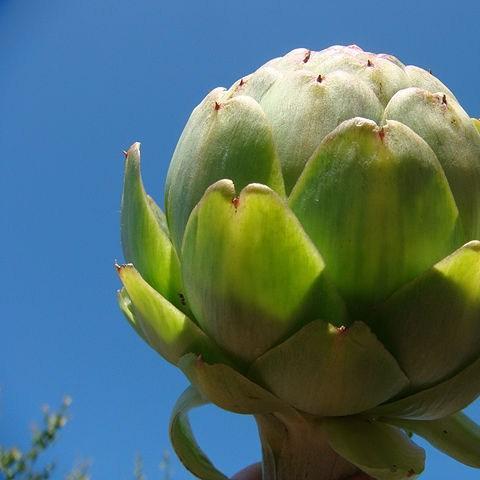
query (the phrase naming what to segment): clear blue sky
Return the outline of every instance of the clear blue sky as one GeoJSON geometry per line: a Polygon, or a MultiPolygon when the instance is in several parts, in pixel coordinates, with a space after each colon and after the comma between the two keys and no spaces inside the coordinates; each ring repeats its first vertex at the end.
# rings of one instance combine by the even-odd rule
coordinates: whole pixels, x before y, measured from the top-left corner
{"type": "MultiPolygon", "coordinates": [[[[261,0],[135,0],[0,0],[0,122],[1,158],[0,192],[1,254],[0,443],[23,444],[31,420],[39,417],[42,403],[57,404],[65,392],[73,396],[72,419],[54,452],[61,464],[60,472],[81,458],[93,458],[93,479],[130,479],[135,451],[142,452],[150,479],[154,479],[162,450],[169,448],[167,429],[170,408],[187,383],[181,373],[160,359],[132,331],[116,308],[115,293],[119,283],[112,264],[122,257],[119,239],[119,210],[123,164],[122,150],[134,141],[142,141],[144,178],[149,192],[161,202],[165,176],[172,151],[191,109],[215,86],[226,86],[271,58],[297,47],[321,49],[333,44],[357,44],[368,50],[393,53],[405,62],[429,68],[451,88],[472,116],[480,116],[480,40],[479,33],[480,3],[476,0],[459,2],[423,1],[349,1],[338,2],[261,0]]],[[[260,456],[253,421],[209,407],[195,413],[194,424],[202,444],[217,464],[229,474],[260,456]]],[[[425,479],[478,479],[480,474],[430,449],[425,479]]],[[[192,478],[175,459],[175,480],[192,478]]],[[[480,402],[469,410],[480,421],[480,402]]]]}

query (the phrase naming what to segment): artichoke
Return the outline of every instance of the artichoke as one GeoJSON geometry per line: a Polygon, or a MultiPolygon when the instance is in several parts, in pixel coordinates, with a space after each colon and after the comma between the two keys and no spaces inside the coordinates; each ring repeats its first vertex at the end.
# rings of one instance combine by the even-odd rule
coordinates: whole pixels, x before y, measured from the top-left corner
{"type": "Polygon", "coordinates": [[[336,46],[317,52],[299,48],[269,62],[227,89],[215,88],[193,111],[174,152],[165,187],[166,216],[146,193],[141,180],[139,143],[127,151],[121,220],[125,264],[117,267],[123,287],[118,296],[120,307],[133,328],[155,350],[185,373],[191,384],[175,405],[171,422],[171,440],[182,462],[197,477],[207,480],[225,479],[198,447],[188,422],[189,409],[210,402],[235,413],[255,415],[261,437],[264,480],[345,479],[362,472],[375,479],[416,478],[424,469],[425,453],[411,438],[413,432],[464,464],[480,468],[480,428],[462,412],[480,393],[480,123],[467,115],[451,91],[428,71],[405,65],[391,55],[368,53],[355,46],[336,46]]]}

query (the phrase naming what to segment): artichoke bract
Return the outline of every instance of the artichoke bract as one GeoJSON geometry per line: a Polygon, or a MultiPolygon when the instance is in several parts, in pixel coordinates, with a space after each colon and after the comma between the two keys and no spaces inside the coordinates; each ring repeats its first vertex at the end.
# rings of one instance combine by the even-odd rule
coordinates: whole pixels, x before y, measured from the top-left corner
{"type": "Polygon", "coordinates": [[[344,479],[362,472],[375,479],[415,478],[424,470],[425,453],[410,437],[413,432],[464,464],[480,468],[480,428],[460,411],[480,395],[480,123],[465,112],[451,91],[428,71],[404,64],[391,55],[368,53],[355,46],[336,46],[317,52],[300,48],[269,62],[226,89],[216,88],[193,110],[172,157],[165,189],[166,216],[146,193],[141,179],[139,143],[127,151],[122,206],[122,240],[126,264],[117,267],[123,286],[118,296],[121,309],[137,333],[167,360],[182,369],[192,384],[177,401],[172,415],[171,438],[176,452],[190,472],[204,480],[226,479],[199,449],[188,423],[189,409],[210,402],[232,412],[255,415],[261,437],[264,480],[344,479]]]}

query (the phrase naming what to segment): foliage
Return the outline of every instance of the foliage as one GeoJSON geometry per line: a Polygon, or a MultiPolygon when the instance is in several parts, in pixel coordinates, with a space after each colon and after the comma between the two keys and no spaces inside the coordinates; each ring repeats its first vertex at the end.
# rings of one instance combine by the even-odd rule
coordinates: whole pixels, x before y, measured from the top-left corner
{"type": "MultiPolygon", "coordinates": [[[[45,480],[50,479],[55,468],[55,462],[50,462],[41,467],[37,465],[40,455],[48,449],[55,441],[59,433],[67,423],[68,419],[68,409],[71,403],[70,397],[65,397],[59,409],[55,412],[51,412],[48,406],[44,407],[43,412],[43,424],[41,428],[34,428],[32,433],[31,444],[27,450],[23,451],[16,447],[7,447],[0,446],[0,473],[4,476],[5,480],[45,480]]],[[[66,480],[90,480],[85,467],[80,467],[75,469],[67,475],[66,480]]]]}
{"type": "MultiPolygon", "coordinates": [[[[27,450],[23,451],[16,446],[10,447],[0,446],[0,480],[53,480],[56,462],[42,462],[42,456],[56,441],[60,432],[64,427],[69,419],[68,410],[72,400],[67,396],[63,400],[57,411],[51,411],[47,405],[43,409],[43,416],[41,428],[34,427],[30,445],[27,450]]],[[[76,466],[65,476],[63,480],[91,480],[89,470],[90,464],[85,461],[76,466]]],[[[173,480],[168,452],[164,452],[159,467],[162,474],[161,480],[173,480]]],[[[135,458],[134,471],[134,480],[147,480],[143,467],[143,459],[138,453],[135,458]]]]}

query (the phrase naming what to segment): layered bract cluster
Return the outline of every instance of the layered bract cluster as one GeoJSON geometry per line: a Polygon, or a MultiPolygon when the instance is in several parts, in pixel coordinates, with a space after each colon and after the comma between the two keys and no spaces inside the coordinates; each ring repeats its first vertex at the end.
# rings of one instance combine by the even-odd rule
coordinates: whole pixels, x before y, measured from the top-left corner
{"type": "Polygon", "coordinates": [[[243,413],[263,413],[292,408],[324,419],[333,446],[340,454],[376,478],[404,478],[421,472],[424,454],[403,434],[403,429],[418,432],[461,461],[480,467],[480,434],[475,425],[458,412],[480,394],[480,122],[471,119],[445,85],[421,67],[405,66],[393,56],[372,54],[355,47],[334,47],[318,52],[300,49],[271,61],[227,90],[217,87],[195,108],[175,149],[166,184],[166,217],[144,191],[140,176],[138,143],[128,151],[122,209],[122,238],[127,265],[118,268],[124,287],[119,296],[121,308],[138,333],[170,362],[180,366],[203,397],[227,409],[243,413]],[[378,458],[365,458],[353,438],[363,428],[363,435],[378,443],[378,458]],[[402,452],[395,465],[387,452],[402,452]],[[444,431],[455,431],[453,440],[444,431]]]}

